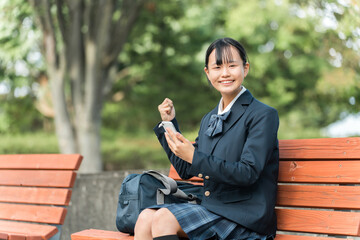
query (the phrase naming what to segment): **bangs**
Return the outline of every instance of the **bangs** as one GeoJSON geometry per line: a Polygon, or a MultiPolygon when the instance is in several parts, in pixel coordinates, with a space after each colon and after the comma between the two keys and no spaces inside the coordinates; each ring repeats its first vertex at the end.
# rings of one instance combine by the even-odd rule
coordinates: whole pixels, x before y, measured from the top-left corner
{"type": "Polygon", "coordinates": [[[216,64],[219,66],[224,64],[233,62],[238,59],[236,54],[238,53],[242,62],[244,66],[248,63],[248,60],[246,52],[244,48],[240,43],[233,39],[229,38],[223,38],[215,40],[213,43],[211,43],[206,52],[205,57],[205,67],[208,68],[209,61],[209,57],[214,51],[215,55],[215,63],[210,63],[212,64],[216,64]],[[235,54],[235,56],[232,55],[235,54]]]}
{"type": "Polygon", "coordinates": [[[220,66],[221,65],[224,63],[229,63],[234,61],[233,58],[231,50],[231,45],[226,44],[221,42],[219,42],[218,46],[215,46],[215,54],[216,64],[220,66]]]}

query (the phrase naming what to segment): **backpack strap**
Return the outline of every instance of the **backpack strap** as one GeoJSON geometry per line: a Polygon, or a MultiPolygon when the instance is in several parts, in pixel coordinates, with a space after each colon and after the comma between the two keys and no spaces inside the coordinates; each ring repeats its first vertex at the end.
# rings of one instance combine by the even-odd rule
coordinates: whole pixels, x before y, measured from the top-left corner
{"type": "Polygon", "coordinates": [[[149,171],[144,171],[145,174],[148,174],[161,181],[165,188],[163,189],[158,188],[157,193],[157,205],[164,204],[164,199],[165,195],[169,195],[171,194],[176,197],[181,199],[188,200],[190,204],[191,203],[196,203],[196,201],[197,197],[195,195],[191,194],[187,194],[178,188],[177,184],[175,180],[163,174],[153,170],[147,170],[149,171]]]}

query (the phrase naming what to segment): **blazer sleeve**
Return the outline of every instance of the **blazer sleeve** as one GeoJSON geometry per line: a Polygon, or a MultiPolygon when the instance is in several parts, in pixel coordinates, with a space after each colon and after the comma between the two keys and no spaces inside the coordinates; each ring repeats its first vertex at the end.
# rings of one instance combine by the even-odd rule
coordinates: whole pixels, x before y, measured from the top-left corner
{"type": "MultiPolygon", "coordinates": [[[[236,159],[236,161],[227,161],[223,159],[195,150],[192,164],[189,170],[189,174],[194,175],[201,173],[210,177],[215,182],[231,185],[242,186],[249,186],[255,183],[259,178],[268,161],[273,157],[273,151],[278,148],[277,134],[279,123],[278,112],[272,108],[266,108],[256,112],[248,121],[248,135],[243,148],[240,159],[236,159]]],[[[238,151],[235,144],[234,151],[238,151]]]]}
{"type": "MultiPolygon", "coordinates": [[[[171,163],[174,167],[182,179],[188,179],[194,176],[190,174],[189,173],[189,169],[191,165],[191,164],[183,160],[175,155],[170,149],[167,143],[165,136],[165,131],[163,127],[159,127],[160,122],[153,129],[159,141],[166,153],[171,163]]],[[[175,117],[172,121],[176,129],[176,130],[180,132],[178,123],[175,117]]],[[[194,145],[196,149],[196,144],[194,144],[194,145]]]]}

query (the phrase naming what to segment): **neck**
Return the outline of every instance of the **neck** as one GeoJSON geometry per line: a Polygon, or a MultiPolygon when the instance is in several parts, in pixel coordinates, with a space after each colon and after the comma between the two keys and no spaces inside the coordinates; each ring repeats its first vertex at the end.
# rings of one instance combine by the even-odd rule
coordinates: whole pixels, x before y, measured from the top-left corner
{"type": "Polygon", "coordinates": [[[222,99],[223,109],[225,109],[231,102],[239,93],[242,89],[242,87],[240,87],[239,90],[231,94],[222,94],[222,99]]]}
{"type": "Polygon", "coordinates": [[[222,106],[223,104],[222,108],[223,110],[229,105],[233,98],[232,99],[228,99],[223,96],[222,95],[223,100],[222,101],[222,106]]]}

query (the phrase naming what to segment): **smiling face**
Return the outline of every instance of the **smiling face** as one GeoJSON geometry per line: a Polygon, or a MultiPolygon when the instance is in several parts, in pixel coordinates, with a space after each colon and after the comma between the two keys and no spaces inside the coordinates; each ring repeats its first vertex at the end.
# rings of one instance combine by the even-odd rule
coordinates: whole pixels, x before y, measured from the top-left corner
{"type": "Polygon", "coordinates": [[[249,69],[249,63],[244,63],[237,49],[231,45],[222,49],[222,58],[219,60],[216,49],[211,52],[208,59],[208,63],[204,70],[209,80],[215,89],[220,92],[223,98],[224,103],[230,101],[241,91],[241,87],[244,79],[248,73],[249,69]]]}

